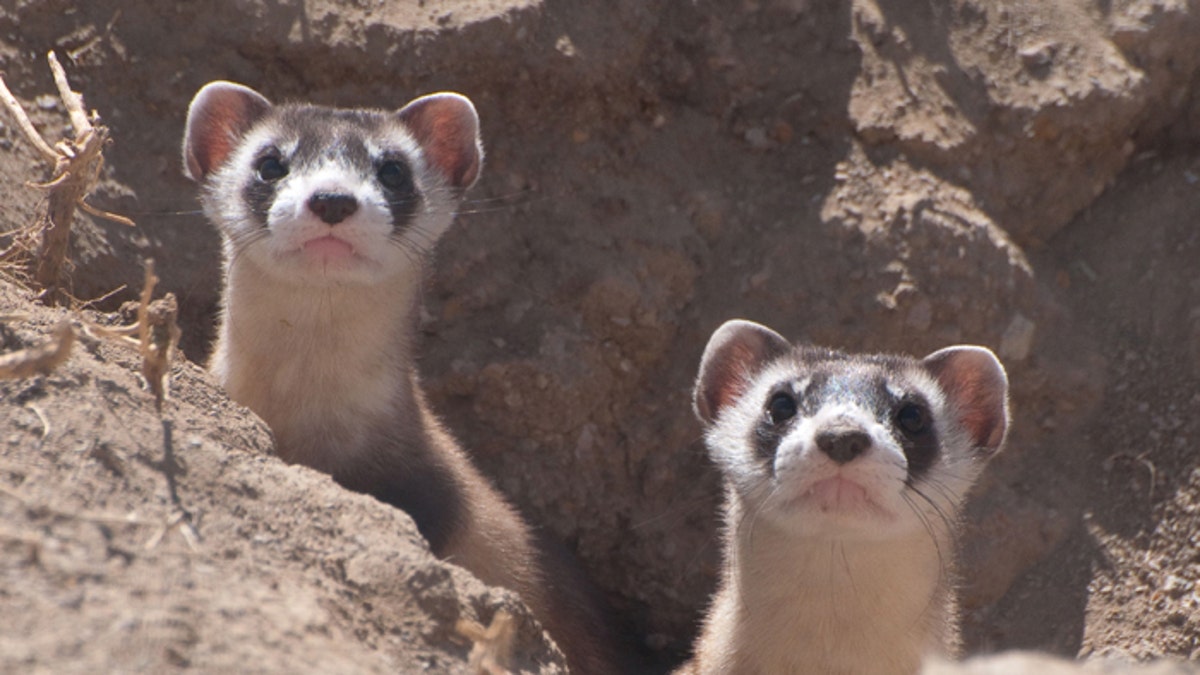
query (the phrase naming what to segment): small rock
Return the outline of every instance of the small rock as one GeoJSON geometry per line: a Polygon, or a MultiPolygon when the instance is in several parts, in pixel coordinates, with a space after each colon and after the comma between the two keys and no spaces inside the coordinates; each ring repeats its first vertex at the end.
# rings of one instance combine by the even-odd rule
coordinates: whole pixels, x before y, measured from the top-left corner
{"type": "Polygon", "coordinates": [[[1163,584],[1162,589],[1164,593],[1173,598],[1179,598],[1192,588],[1193,582],[1187,580],[1181,577],[1174,575],[1168,575],[1163,584]]]}
{"type": "Polygon", "coordinates": [[[788,144],[795,138],[795,131],[793,127],[785,121],[779,120],[773,126],[771,135],[774,140],[782,144],[788,144]]]}
{"type": "Polygon", "coordinates": [[[1059,46],[1056,42],[1050,41],[1035,44],[1020,50],[1018,54],[1025,68],[1031,71],[1046,71],[1052,64],[1055,56],[1059,50],[1059,46]]]}
{"type": "Polygon", "coordinates": [[[751,289],[760,290],[767,284],[771,277],[771,271],[769,267],[763,269],[749,277],[748,284],[751,289]]]}
{"type": "Polygon", "coordinates": [[[1036,324],[1018,312],[1013,318],[1001,338],[1000,351],[1000,356],[1006,360],[1019,362],[1027,359],[1032,349],[1036,330],[1036,324]]]}
{"type": "Polygon", "coordinates": [[[570,37],[566,35],[562,35],[556,40],[555,47],[560,53],[569,58],[576,56],[578,52],[570,37]]]}
{"type": "Polygon", "coordinates": [[[595,435],[596,429],[595,425],[589,423],[584,425],[578,436],[574,450],[575,460],[581,461],[590,455],[595,445],[595,435]]]}
{"type": "Polygon", "coordinates": [[[751,147],[756,150],[765,150],[770,148],[772,143],[765,129],[760,127],[756,127],[747,130],[744,134],[744,138],[751,147]]]}

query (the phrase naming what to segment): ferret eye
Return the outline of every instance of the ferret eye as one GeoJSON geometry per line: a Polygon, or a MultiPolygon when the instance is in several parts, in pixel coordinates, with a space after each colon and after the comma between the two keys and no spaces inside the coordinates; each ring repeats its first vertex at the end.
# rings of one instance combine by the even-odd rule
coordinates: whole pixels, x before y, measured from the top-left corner
{"type": "Polygon", "coordinates": [[[288,169],[278,157],[270,156],[259,159],[255,168],[257,174],[260,179],[266,182],[274,182],[279,180],[288,174],[288,169]]]}
{"type": "Polygon", "coordinates": [[[406,164],[398,161],[386,161],[381,164],[377,171],[377,177],[380,183],[386,188],[393,190],[401,190],[409,186],[411,182],[411,175],[406,164]]]}
{"type": "Polygon", "coordinates": [[[902,431],[909,435],[918,435],[928,430],[929,424],[929,416],[927,411],[921,406],[914,403],[907,403],[900,407],[895,416],[895,423],[902,431]]]}
{"type": "Polygon", "coordinates": [[[797,413],[797,403],[795,399],[791,394],[784,392],[778,392],[772,396],[767,405],[767,413],[770,419],[773,424],[780,424],[794,417],[797,413]]]}

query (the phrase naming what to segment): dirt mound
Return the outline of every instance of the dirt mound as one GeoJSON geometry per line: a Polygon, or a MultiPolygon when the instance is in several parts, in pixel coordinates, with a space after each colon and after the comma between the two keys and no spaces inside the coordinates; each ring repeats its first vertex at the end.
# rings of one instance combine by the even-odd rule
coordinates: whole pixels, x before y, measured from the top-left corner
{"type": "MultiPolygon", "coordinates": [[[[219,290],[218,237],[198,214],[193,186],[181,177],[178,150],[187,100],[209,79],[239,80],[277,99],[395,107],[424,92],[451,88],[471,96],[480,111],[488,157],[483,179],[441,247],[426,292],[422,370],[436,410],[527,517],[567,542],[662,664],[685,652],[715,578],[718,483],[689,410],[690,385],[708,333],[732,316],[761,320],[790,337],[845,348],[925,353],[954,342],[986,343],[1000,352],[1013,380],[1014,435],[979,487],[965,547],[967,649],[1200,657],[1197,440],[1200,436],[1200,244],[1192,228],[1197,178],[1196,11],[1186,1],[957,3],[944,7],[908,0],[813,3],[797,0],[578,3],[459,0],[383,4],[222,0],[204,5],[57,1],[0,6],[0,67],[49,137],[63,125],[41,55],[52,47],[69,56],[72,81],[111,128],[114,140],[97,203],[137,220],[136,230],[85,218],[72,277],[77,298],[141,287],[140,257],[154,255],[164,287],[179,296],[187,356],[204,359],[219,290]]],[[[429,558],[407,518],[272,458],[263,426],[219,396],[193,365],[176,366],[176,397],[164,428],[115,347],[91,344],[51,377],[2,385],[5,427],[4,510],[5,608],[22,615],[19,637],[0,641],[0,663],[56,667],[79,655],[94,666],[190,664],[214,669],[256,656],[275,666],[318,664],[334,669],[463,668],[469,643],[453,636],[459,615],[487,624],[501,605],[518,617],[523,664],[558,664],[513,598],[429,558]],[[181,512],[199,543],[153,529],[181,512]],[[78,513],[139,514],[142,525],[96,522],[78,513]],[[104,630],[125,631],[145,647],[115,651],[104,630]]],[[[6,118],[0,134],[0,226],[24,226],[37,208],[33,153],[6,118]]],[[[54,319],[43,313],[5,334],[6,350],[28,342],[54,319]]],[[[27,309],[11,288],[0,307],[27,309]]]]}
{"type": "MultiPolygon", "coordinates": [[[[140,358],[132,347],[84,337],[67,364],[46,377],[0,382],[0,423],[6,431],[0,455],[0,510],[4,523],[0,536],[6,627],[0,642],[0,661],[6,670],[70,672],[161,671],[187,667],[226,672],[260,662],[271,672],[465,672],[472,641],[455,631],[460,619],[489,626],[501,610],[516,620],[515,667],[530,672],[563,672],[561,657],[520,601],[511,592],[487,588],[462,569],[434,560],[409,517],[369,498],[347,493],[323,475],[269,458],[271,434],[257,417],[228,401],[197,366],[180,360],[172,371],[174,396],[161,418],[136,374],[140,358]]],[[[22,329],[3,331],[6,350],[28,345],[51,325],[59,313],[27,306],[33,313],[22,329]]],[[[22,300],[10,287],[0,287],[2,306],[13,307],[22,300]]]]}

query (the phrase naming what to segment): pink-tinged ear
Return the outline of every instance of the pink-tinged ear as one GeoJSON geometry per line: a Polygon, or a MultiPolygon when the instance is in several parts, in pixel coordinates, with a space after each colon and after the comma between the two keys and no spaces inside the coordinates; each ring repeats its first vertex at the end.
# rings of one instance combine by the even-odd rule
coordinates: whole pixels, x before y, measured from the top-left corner
{"type": "Polygon", "coordinates": [[[776,332],[760,324],[744,320],[729,320],[713,333],[704,351],[693,395],[694,409],[700,420],[706,424],[711,424],[722,409],[732,403],[745,392],[754,374],[758,372],[765,363],[791,351],[791,344],[776,332]]]}
{"type": "Polygon", "coordinates": [[[224,81],[213,81],[201,88],[194,97],[189,107],[183,147],[185,174],[196,181],[202,181],[212,172],[221,166],[246,133],[271,107],[271,103],[259,93],[243,85],[224,81]]]}
{"type": "Polygon", "coordinates": [[[926,357],[923,363],[939,383],[946,395],[951,410],[956,412],[959,422],[971,437],[974,447],[989,454],[998,450],[1004,441],[1008,425],[1008,380],[1003,366],[990,350],[975,346],[955,346],[940,350],[926,357]]]}
{"type": "Polygon", "coordinates": [[[453,93],[435,93],[415,99],[397,113],[402,122],[408,127],[421,147],[427,163],[438,170],[454,188],[465,189],[474,184],[480,172],[483,154],[479,133],[479,120],[473,104],[466,97],[453,93]]]}

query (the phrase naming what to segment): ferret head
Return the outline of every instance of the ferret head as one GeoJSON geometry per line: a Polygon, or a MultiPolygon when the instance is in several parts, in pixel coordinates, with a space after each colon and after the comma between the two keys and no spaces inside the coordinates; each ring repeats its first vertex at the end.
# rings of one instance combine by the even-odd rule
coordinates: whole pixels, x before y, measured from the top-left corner
{"type": "Polygon", "coordinates": [[[306,105],[274,105],[250,88],[227,82],[211,82],[197,93],[189,108],[183,151],[186,174],[204,185],[204,211],[222,231],[228,264],[252,263],[266,273],[297,285],[372,284],[419,265],[447,227],[462,192],[476,181],[482,161],[477,115],[468,98],[446,92],[418,98],[398,111],[348,110],[306,105]]]}
{"type": "Polygon", "coordinates": [[[1001,448],[1008,424],[1007,380],[1003,367],[989,349],[972,346],[947,347],[922,359],[880,355],[862,356],[805,346],[794,347],[776,332],[753,322],[729,321],[713,334],[703,356],[693,398],[697,415],[706,426],[709,451],[749,516],[764,518],[800,536],[880,540],[924,530],[945,532],[953,523],[963,499],[988,457],[1001,448]]]}

